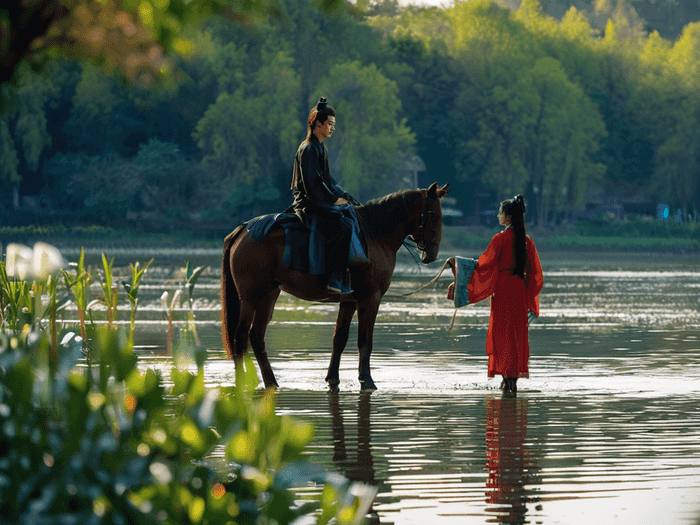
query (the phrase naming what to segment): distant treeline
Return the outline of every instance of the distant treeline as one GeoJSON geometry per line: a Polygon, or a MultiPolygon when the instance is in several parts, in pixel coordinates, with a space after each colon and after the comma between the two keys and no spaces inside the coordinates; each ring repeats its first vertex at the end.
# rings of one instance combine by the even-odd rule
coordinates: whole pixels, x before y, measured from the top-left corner
{"type": "Polygon", "coordinates": [[[623,199],[660,199],[696,218],[700,196],[700,23],[688,23],[672,42],[647,29],[636,10],[652,0],[596,2],[597,9],[572,7],[557,19],[546,14],[538,0],[523,0],[516,11],[487,0],[471,0],[446,8],[400,8],[395,1],[349,4],[345,11],[332,17],[317,10],[312,0],[282,0],[283,15],[251,28],[212,18],[191,37],[196,52],[177,63],[174,74],[152,90],[107,75],[97,66],[56,59],[40,73],[23,69],[14,85],[3,85],[0,124],[0,219],[5,225],[35,219],[42,215],[68,223],[90,222],[114,227],[133,223],[145,228],[234,221],[269,211],[282,211],[291,201],[289,186],[294,153],[304,135],[307,110],[323,95],[338,110],[336,134],[328,141],[334,177],[361,201],[392,191],[406,159],[416,154],[426,163],[418,183],[449,182],[458,207],[470,214],[521,191],[526,194],[530,223],[545,223],[584,207],[588,190],[595,185],[623,199]]]}

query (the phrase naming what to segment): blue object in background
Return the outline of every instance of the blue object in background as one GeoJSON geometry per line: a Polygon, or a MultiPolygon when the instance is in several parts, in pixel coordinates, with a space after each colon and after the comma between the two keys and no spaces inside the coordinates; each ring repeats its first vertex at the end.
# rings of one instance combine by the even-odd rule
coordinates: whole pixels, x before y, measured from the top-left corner
{"type": "Polygon", "coordinates": [[[657,206],[657,218],[661,220],[667,221],[669,217],[669,205],[664,203],[659,203],[657,206]]]}

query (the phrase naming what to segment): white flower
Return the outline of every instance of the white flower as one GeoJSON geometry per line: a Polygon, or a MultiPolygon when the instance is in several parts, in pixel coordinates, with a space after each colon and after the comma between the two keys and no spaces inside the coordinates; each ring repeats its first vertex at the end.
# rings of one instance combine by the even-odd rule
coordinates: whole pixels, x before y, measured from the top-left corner
{"type": "Polygon", "coordinates": [[[6,270],[9,277],[14,277],[23,280],[27,279],[33,267],[33,250],[25,245],[14,243],[12,243],[7,245],[6,254],[6,270]]]}
{"type": "Polygon", "coordinates": [[[6,255],[6,269],[8,276],[22,280],[27,280],[35,278],[44,279],[50,275],[56,273],[62,268],[66,267],[67,263],[57,248],[42,242],[37,242],[33,249],[21,244],[16,243],[12,243],[7,246],[6,255]]]}
{"type": "Polygon", "coordinates": [[[163,307],[163,308],[167,309],[168,307],[168,301],[169,295],[167,291],[164,291],[160,298],[161,304],[163,307]]]}
{"type": "Polygon", "coordinates": [[[64,268],[68,265],[58,249],[46,243],[38,242],[34,245],[33,254],[33,272],[34,276],[44,280],[50,275],[55,274],[62,268],[64,268]]]}

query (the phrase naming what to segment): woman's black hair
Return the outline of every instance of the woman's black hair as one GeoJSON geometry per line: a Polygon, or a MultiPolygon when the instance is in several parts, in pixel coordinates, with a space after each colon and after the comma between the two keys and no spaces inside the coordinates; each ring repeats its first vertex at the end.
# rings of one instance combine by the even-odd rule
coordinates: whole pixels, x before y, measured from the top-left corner
{"type": "Polygon", "coordinates": [[[515,269],[512,273],[524,279],[527,256],[526,230],[524,217],[525,209],[524,196],[521,193],[512,199],[507,199],[500,204],[504,215],[511,217],[510,227],[513,229],[514,237],[515,269]]]}

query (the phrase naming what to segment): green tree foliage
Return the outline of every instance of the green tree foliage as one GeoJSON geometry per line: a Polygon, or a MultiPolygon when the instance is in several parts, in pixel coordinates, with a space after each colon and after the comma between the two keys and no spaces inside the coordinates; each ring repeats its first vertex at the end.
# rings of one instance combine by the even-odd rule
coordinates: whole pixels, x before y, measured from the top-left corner
{"type": "MultiPolygon", "coordinates": [[[[280,9],[274,0],[170,0],[166,1],[136,0],[38,0],[30,3],[14,2],[0,9],[0,83],[8,82],[21,62],[27,60],[37,63],[48,57],[62,56],[86,59],[99,63],[109,72],[118,72],[128,78],[149,84],[172,70],[172,61],[164,53],[187,55],[192,51],[192,42],[184,36],[185,29],[200,24],[212,15],[221,15],[241,24],[259,23],[269,15],[280,16],[280,9]]],[[[322,4],[329,10],[337,5],[337,1],[329,0],[322,4]]]]}
{"type": "Polygon", "coordinates": [[[142,185],[139,189],[139,207],[156,212],[165,217],[184,217],[190,209],[191,201],[196,187],[195,176],[199,175],[199,166],[185,158],[176,144],[163,142],[152,137],[147,143],[140,145],[138,154],[133,158],[132,163],[140,173],[142,185]]]}
{"type": "MultiPolygon", "coordinates": [[[[557,24],[543,16],[536,0],[522,2],[520,10],[514,14],[487,1],[464,3],[449,11],[456,34],[454,52],[464,68],[467,64],[472,94],[461,113],[476,125],[462,134],[464,148],[456,153],[463,180],[480,180],[484,187],[495,189],[502,197],[527,190],[536,205],[536,217],[547,218],[551,212],[561,212],[582,204],[589,183],[600,180],[606,168],[594,159],[601,140],[605,135],[605,128],[596,106],[580,86],[569,79],[561,63],[552,56],[568,57],[565,51],[569,48],[572,36],[587,30],[583,25],[563,36],[557,24]]],[[[577,21],[572,14],[569,28],[577,21]]]]}
{"type": "MultiPolygon", "coordinates": [[[[638,13],[647,0],[574,1],[552,19],[537,0],[524,0],[515,12],[492,0],[471,0],[443,8],[401,7],[391,0],[373,4],[360,2],[329,16],[311,0],[285,1],[251,7],[260,15],[253,26],[244,27],[210,14],[228,7],[213,0],[190,1],[174,19],[167,16],[180,2],[163,3],[162,12],[153,6],[153,34],[163,49],[183,51],[162,55],[173,83],[159,82],[155,90],[127,83],[93,66],[66,66],[59,61],[49,76],[18,75],[13,86],[3,85],[3,110],[0,119],[0,183],[8,197],[13,185],[51,195],[57,206],[84,211],[102,210],[118,217],[135,213],[173,214],[178,221],[201,217],[231,218],[284,209],[291,200],[288,189],[293,156],[304,135],[306,115],[319,96],[326,96],[338,112],[338,129],[329,144],[333,175],[349,192],[363,200],[382,195],[399,155],[418,153],[428,167],[419,184],[440,180],[453,183],[454,194],[467,215],[522,190],[544,223],[582,206],[588,188],[595,183],[624,198],[651,199],[657,196],[693,214],[700,199],[697,186],[700,73],[698,24],[689,24],[675,43],[639,26],[638,13]],[[162,29],[175,19],[181,26],[162,29]],[[197,4],[202,12],[188,11],[197,4]]],[[[143,24],[141,7],[115,0],[104,8],[127,12],[119,20],[143,24]]],[[[87,0],[91,18],[103,9],[87,0]]],[[[104,59],[102,69],[121,68],[104,59]]]]}
{"type": "Polygon", "coordinates": [[[111,152],[126,156],[135,154],[138,143],[145,140],[144,125],[137,109],[131,100],[128,88],[97,68],[88,67],[83,70],[82,76],[75,88],[69,120],[65,123],[64,132],[68,135],[72,151],[81,151],[89,155],[98,155],[111,152]]]}
{"type": "Polygon", "coordinates": [[[337,181],[347,191],[360,199],[374,198],[385,194],[384,183],[393,175],[399,153],[410,150],[414,144],[415,138],[406,125],[405,120],[397,121],[401,106],[396,83],[387,78],[373,65],[363,67],[357,62],[335,65],[319,89],[319,93],[326,94],[336,111],[337,129],[332,139],[331,164],[337,181]]]}
{"type": "MultiPolygon", "coordinates": [[[[257,202],[277,200],[280,195],[278,187],[278,169],[286,159],[290,164],[293,157],[296,139],[303,128],[298,119],[299,78],[292,68],[291,58],[282,51],[267,54],[265,64],[251,75],[251,81],[238,86],[232,93],[222,92],[197,124],[194,135],[203,154],[202,161],[206,177],[200,184],[200,197],[209,201],[211,208],[227,209],[234,213],[257,202]]],[[[230,83],[219,78],[219,82],[230,83]]],[[[229,71],[222,71],[228,77],[229,71]]]]}
{"type": "Polygon", "coordinates": [[[15,87],[0,87],[2,94],[1,98],[6,103],[0,116],[0,150],[2,154],[0,161],[0,180],[18,184],[22,178],[18,170],[20,159],[24,161],[27,171],[36,172],[39,166],[40,158],[46,147],[51,146],[51,137],[48,133],[45,107],[50,98],[56,95],[57,89],[49,80],[41,76],[34,75],[26,67],[18,79],[15,87]]]}
{"type": "MultiPolygon", "coordinates": [[[[686,26],[681,37],[670,50],[667,46],[656,45],[661,48],[659,53],[669,60],[662,62],[665,66],[663,75],[654,75],[654,79],[658,81],[656,92],[664,104],[664,108],[667,112],[668,124],[664,128],[665,134],[659,141],[655,174],[655,185],[659,194],[673,205],[687,212],[696,210],[700,191],[699,175],[700,169],[700,131],[698,127],[700,116],[700,97],[697,90],[700,80],[700,62],[697,57],[700,50],[700,22],[686,26]],[[669,85],[670,80],[684,89],[680,92],[674,85],[669,85]]],[[[653,60],[649,49],[644,58],[658,66],[659,60],[653,60]]]]}
{"type": "MultiPolygon", "coordinates": [[[[402,104],[402,112],[406,117],[408,125],[416,137],[415,150],[424,161],[428,172],[435,180],[454,180],[454,173],[461,171],[454,155],[460,149],[460,139],[470,121],[457,107],[459,101],[465,99],[469,86],[459,62],[447,53],[448,43],[452,41],[450,24],[443,9],[428,9],[408,8],[389,16],[370,18],[369,23],[379,31],[386,48],[392,49],[392,53],[382,68],[386,75],[397,83],[402,104]]],[[[475,188],[453,183],[449,192],[457,197],[463,207],[472,207],[475,188]]]]}
{"type": "Polygon", "coordinates": [[[104,223],[111,225],[124,223],[128,211],[135,208],[137,195],[142,186],[142,177],[139,169],[132,163],[116,154],[112,153],[103,156],[83,157],[79,159],[80,168],[72,174],[67,190],[82,202],[87,212],[98,217],[104,223]]]}

